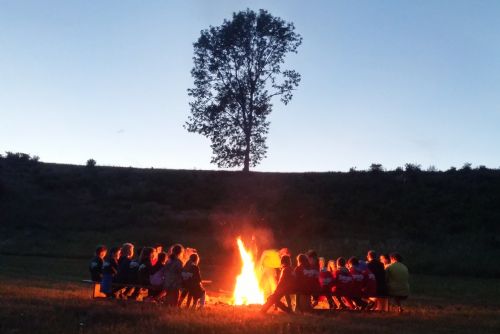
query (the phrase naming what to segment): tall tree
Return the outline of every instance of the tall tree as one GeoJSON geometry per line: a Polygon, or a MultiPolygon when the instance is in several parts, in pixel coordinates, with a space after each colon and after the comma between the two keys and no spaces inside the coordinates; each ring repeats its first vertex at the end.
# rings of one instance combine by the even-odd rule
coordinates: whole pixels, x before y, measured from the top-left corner
{"type": "Polygon", "coordinates": [[[224,20],[222,25],[201,31],[201,35],[194,45],[194,66],[191,72],[194,79],[194,88],[189,89],[191,113],[185,126],[188,131],[202,134],[210,139],[213,152],[212,163],[216,163],[219,167],[230,167],[243,166],[243,172],[255,166],[265,157],[267,149],[266,138],[270,124],[266,117],[272,112],[272,98],[278,96],[285,105],[291,100],[293,91],[300,83],[300,74],[293,70],[281,69],[287,53],[296,53],[302,41],[302,37],[296,33],[294,25],[270,14],[267,10],[261,10],[257,13],[248,9],[234,14],[231,20],[224,20]]]}

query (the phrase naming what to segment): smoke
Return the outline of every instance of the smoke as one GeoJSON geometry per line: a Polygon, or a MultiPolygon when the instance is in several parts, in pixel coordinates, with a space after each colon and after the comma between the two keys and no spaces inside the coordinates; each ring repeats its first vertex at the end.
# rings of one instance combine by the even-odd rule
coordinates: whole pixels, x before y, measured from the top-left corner
{"type": "Polygon", "coordinates": [[[265,221],[264,219],[253,214],[225,213],[219,212],[215,212],[210,215],[210,219],[214,232],[215,237],[218,243],[226,249],[230,249],[235,248],[237,237],[241,237],[242,240],[247,247],[257,248],[257,253],[259,253],[265,249],[278,247],[275,244],[274,234],[272,229],[265,225],[265,221]]]}

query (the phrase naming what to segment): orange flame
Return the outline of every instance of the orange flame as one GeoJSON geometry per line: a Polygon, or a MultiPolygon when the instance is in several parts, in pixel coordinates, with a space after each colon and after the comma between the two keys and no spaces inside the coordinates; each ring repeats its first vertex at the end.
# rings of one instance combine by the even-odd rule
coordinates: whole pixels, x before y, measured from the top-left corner
{"type": "Polygon", "coordinates": [[[236,279],[236,284],[233,295],[234,301],[234,305],[262,304],[265,302],[264,293],[260,287],[258,277],[255,268],[255,264],[251,252],[246,250],[242,241],[239,237],[237,243],[243,264],[240,275],[236,279]]]}

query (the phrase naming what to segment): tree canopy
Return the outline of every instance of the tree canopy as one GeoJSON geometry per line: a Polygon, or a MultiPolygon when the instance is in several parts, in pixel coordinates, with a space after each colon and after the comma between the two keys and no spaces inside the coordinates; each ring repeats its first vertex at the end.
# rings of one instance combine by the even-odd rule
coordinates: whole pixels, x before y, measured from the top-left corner
{"type": "Polygon", "coordinates": [[[243,166],[244,172],[257,165],[266,155],[267,150],[266,139],[270,124],[267,118],[272,110],[272,98],[276,96],[286,105],[292,98],[292,93],[300,81],[300,74],[293,70],[282,68],[287,54],[296,52],[302,41],[302,37],[296,33],[294,25],[270,14],[267,10],[253,11],[248,9],[234,14],[231,20],[224,20],[222,25],[202,30],[199,38],[194,44],[194,66],[191,72],[194,79],[194,87],[187,90],[192,99],[190,103],[191,113],[185,126],[188,131],[201,134],[210,139],[213,153],[212,162],[221,167],[232,167],[243,166]]]}

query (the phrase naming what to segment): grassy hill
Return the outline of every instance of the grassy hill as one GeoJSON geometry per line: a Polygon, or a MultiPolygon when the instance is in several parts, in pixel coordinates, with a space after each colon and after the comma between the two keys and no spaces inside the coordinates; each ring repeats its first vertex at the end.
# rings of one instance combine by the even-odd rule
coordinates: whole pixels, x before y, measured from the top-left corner
{"type": "Polygon", "coordinates": [[[416,170],[380,172],[318,173],[257,173],[243,174],[239,172],[143,169],[110,167],[91,167],[53,164],[12,158],[0,158],[0,253],[88,258],[97,244],[117,245],[129,240],[140,245],[161,242],[165,244],[180,242],[198,248],[207,264],[218,265],[229,260],[234,248],[234,238],[240,234],[248,240],[253,233],[261,247],[289,247],[295,252],[314,248],[327,258],[355,255],[362,256],[370,248],[383,252],[400,251],[413,272],[491,277],[500,277],[500,268],[494,265],[500,256],[500,171],[481,168],[442,172],[424,172],[416,170]]]}

